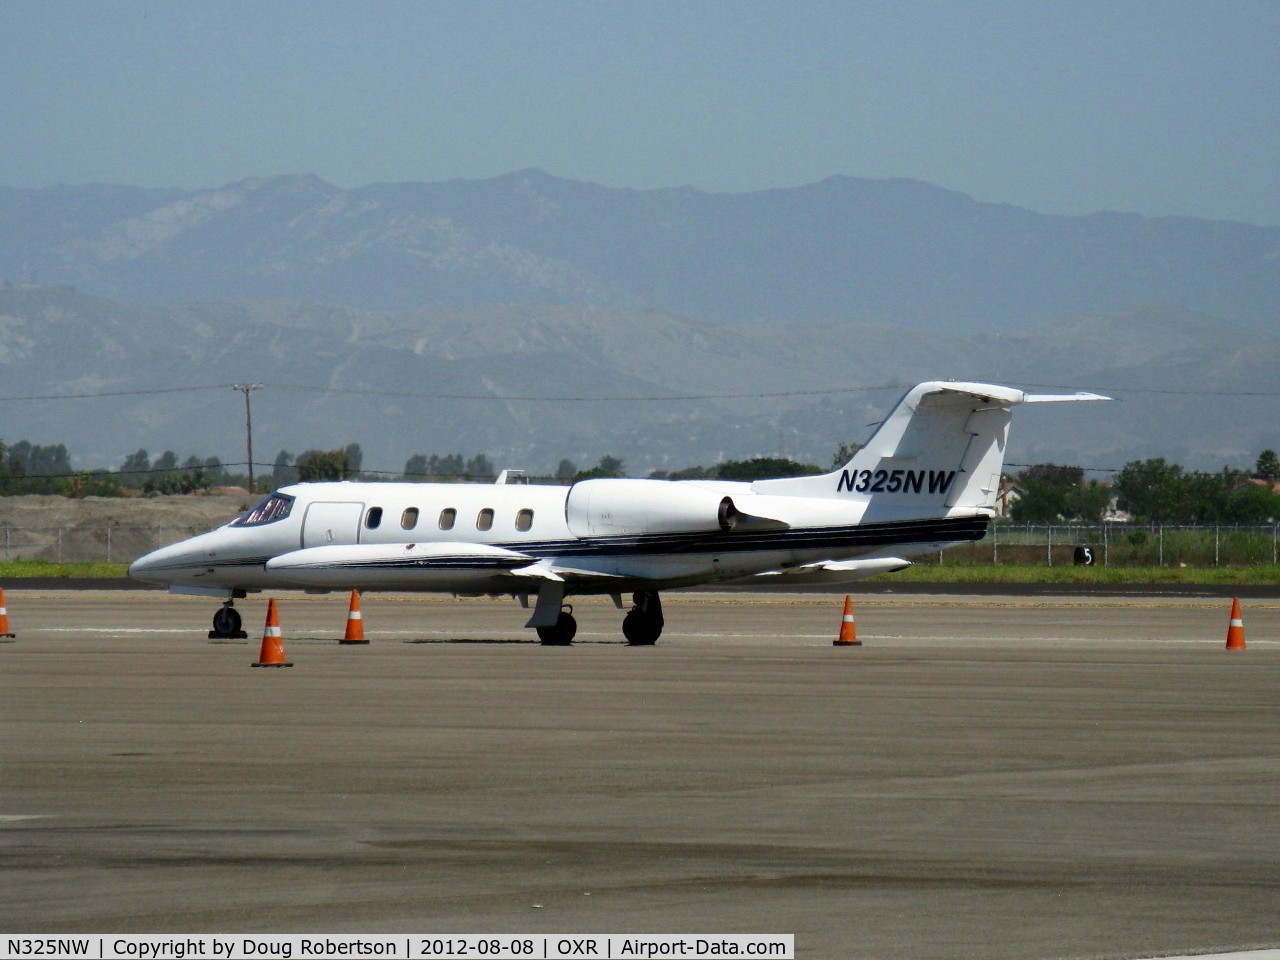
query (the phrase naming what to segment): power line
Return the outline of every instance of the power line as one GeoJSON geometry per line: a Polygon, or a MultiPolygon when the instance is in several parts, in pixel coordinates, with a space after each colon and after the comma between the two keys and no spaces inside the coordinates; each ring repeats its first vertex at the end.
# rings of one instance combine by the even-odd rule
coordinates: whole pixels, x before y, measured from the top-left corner
{"type": "Polygon", "coordinates": [[[94,399],[111,397],[142,396],[226,389],[232,384],[214,384],[193,386],[132,390],[108,391],[88,393],[15,396],[0,396],[0,402],[9,401],[30,401],[76,399],[94,399]]]}
{"type": "Polygon", "coordinates": [[[295,384],[266,384],[272,388],[337,394],[392,397],[431,400],[576,403],[674,401],[688,401],[742,399],[767,399],[789,397],[831,395],[888,389],[907,389],[907,385],[891,385],[733,394],[660,394],[621,396],[543,396],[533,395],[425,393],[409,391],[388,391],[347,388],[337,388],[295,384]]]}
{"type": "MultiPolygon", "coordinates": [[[[609,396],[605,397],[425,393],[407,391],[386,391],[274,383],[266,385],[275,388],[338,394],[417,398],[431,400],[501,401],[594,403],[616,401],[623,402],[767,399],[812,396],[826,396],[884,390],[908,390],[916,383],[895,383],[852,387],[745,393],[665,394],[661,395],[609,396]]],[[[1207,391],[1109,387],[1089,387],[1089,389],[1106,393],[1205,396],[1278,398],[1280,392],[1252,391],[1207,391]]],[[[1044,389],[1080,390],[1079,385],[1024,383],[1023,386],[1044,389]]]]}
{"type": "MultiPolygon", "coordinates": [[[[642,402],[772,399],[813,396],[828,396],[885,390],[907,390],[915,384],[899,383],[851,387],[741,393],[660,394],[618,396],[548,396],[513,394],[430,393],[410,391],[392,391],[264,382],[252,384],[253,390],[259,387],[351,396],[375,396],[435,400],[563,403],[642,402]]],[[[230,389],[244,390],[244,386],[236,382],[179,387],[59,394],[0,396],[0,402],[38,401],[160,395],[230,389]]],[[[1280,391],[1236,391],[1184,390],[1114,387],[1090,386],[1093,391],[1111,394],[1261,398],[1280,398],[1280,391]]],[[[1081,390],[1077,385],[1022,383],[1027,388],[1081,390]]]]}

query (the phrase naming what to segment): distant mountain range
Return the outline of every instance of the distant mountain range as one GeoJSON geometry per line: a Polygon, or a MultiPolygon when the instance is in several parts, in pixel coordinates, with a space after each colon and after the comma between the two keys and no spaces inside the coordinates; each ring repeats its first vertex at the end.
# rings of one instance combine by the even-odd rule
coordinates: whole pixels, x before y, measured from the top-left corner
{"type": "Polygon", "coordinates": [[[1280,312],[1280,228],[1184,218],[1155,218],[1107,213],[1083,217],[1046,216],[1010,206],[985,203],[917,181],[835,177],[801,188],[715,195],[691,189],[621,190],[559,179],[533,169],[486,180],[378,185],[345,191],[311,176],[275,176],[194,192],[110,186],[63,187],[34,190],[0,188],[0,281],[67,287],[98,296],[154,305],[280,297],[378,311],[482,307],[497,303],[536,305],[588,304],[611,313],[656,310],[678,317],[722,323],[817,321],[900,325],[935,335],[991,334],[1140,303],[1168,303],[1263,332],[1274,332],[1280,312]]]}
{"type": "Polygon", "coordinates": [[[585,469],[605,454],[622,457],[633,475],[761,455],[782,455],[827,466],[840,442],[860,441],[910,383],[933,378],[981,379],[1046,389],[1091,389],[1115,394],[1117,403],[1025,408],[1016,413],[1007,460],[1013,464],[1047,461],[1116,469],[1129,460],[1161,455],[1189,467],[1251,466],[1263,447],[1279,448],[1280,331],[1251,328],[1172,305],[1139,305],[1083,314],[998,332],[934,332],[849,319],[760,322],[693,319],[658,310],[619,310],[590,305],[496,304],[389,312],[273,298],[169,305],[114,301],[73,290],[19,285],[0,291],[0,438],[41,444],[66,443],[76,467],[115,466],[137,448],[244,461],[244,399],[229,384],[261,382],[252,395],[256,462],[261,473],[279,450],[331,449],[358,441],[367,469],[400,471],[411,454],[485,453],[497,465],[551,474],[563,457],[585,469]]]}

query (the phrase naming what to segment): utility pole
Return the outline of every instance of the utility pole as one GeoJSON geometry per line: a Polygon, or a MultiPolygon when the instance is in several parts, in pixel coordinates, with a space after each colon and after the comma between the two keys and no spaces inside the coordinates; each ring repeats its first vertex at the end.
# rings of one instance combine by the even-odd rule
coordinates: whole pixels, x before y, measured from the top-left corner
{"type": "Polygon", "coordinates": [[[251,404],[250,396],[253,391],[262,387],[262,383],[252,383],[248,384],[234,384],[233,389],[244,393],[245,399],[247,448],[248,488],[251,494],[256,493],[253,465],[252,426],[251,404]]]}

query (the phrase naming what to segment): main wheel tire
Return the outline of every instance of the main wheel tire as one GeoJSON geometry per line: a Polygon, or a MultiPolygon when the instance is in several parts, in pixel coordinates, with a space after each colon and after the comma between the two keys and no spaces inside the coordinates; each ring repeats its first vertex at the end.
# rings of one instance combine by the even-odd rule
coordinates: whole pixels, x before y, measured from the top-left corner
{"type": "Polygon", "coordinates": [[[622,628],[623,634],[629,645],[638,646],[654,645],[660,636],[663,628],[663,622],[655,618],[643,615],[634,610],[624,617],[622,628]]]}
{"type": "Polygon", "coordinates": [[[542,645],[553,646],[564,646],[571,645],[577,629],[576,619],[569,612],[561,612],[553,625],[535,627],[542,645]]]}

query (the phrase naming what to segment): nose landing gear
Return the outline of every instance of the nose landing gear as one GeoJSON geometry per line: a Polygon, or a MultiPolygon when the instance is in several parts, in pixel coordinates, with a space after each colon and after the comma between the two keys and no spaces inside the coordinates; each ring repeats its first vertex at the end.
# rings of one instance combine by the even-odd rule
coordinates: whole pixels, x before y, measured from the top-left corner
{"type": "Polygon", "coordinates": [[[242,619],[240,613],[233,607],[234,599],[227,599],[214,615],[212,623],[213,628],[208,634],[208,639],[246,639],[248,635],[242,628],[242,619]]]}

